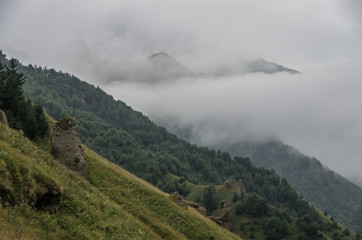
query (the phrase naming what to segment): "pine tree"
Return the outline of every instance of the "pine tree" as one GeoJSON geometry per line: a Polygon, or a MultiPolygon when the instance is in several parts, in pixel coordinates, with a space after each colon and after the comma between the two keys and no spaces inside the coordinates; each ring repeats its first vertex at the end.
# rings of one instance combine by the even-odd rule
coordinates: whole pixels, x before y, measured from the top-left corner
{"type": "Polygon", "coordinates": [[[214,185],[210,185],[204,190],[203,199],[203,203],[205,207],[208,212],[209,213],[216,209],[217,208],[217,204],[215,196],[216,195],[216,191],[214,185]]]}
{"type": "Polygon", "coordinates": [[[18,65],[16,60],[12,58],[9,62],[9,65],[5,67],[5,71],[4,76],[5,76],[4,83],[5,90],[4,88],[3,105],[7,108],[12,112],[16,111],[19,103],[21,101],[24,99],[22,86],[25,82],[26,77],[21,73],[17,72],[17,65],[18,65]]]}
{"type": "Polygon", "coordinates": [[[24,98],[22,86],[25,82],[26,78],[23,73],[17,71],[18,65],[18,61],[12,58],[6,66],[0,62],[0,109],[4,110],[8,120],[10,127],[23,130],[25,136],[31,139],[33,139],[38,136],[43,137],[47,132],[48,126],[43,109],[39,105],[35,105],[30,101],[24,98]]]}
{"type": "Polygon", "coordinates": [[[238,201],[239,198],[237,192],[235,192],[233,196],[232,202],[234,202],[238,201]]]}
{"type": "Polygon", "coordinates": [[[2,105],[4,95],[5,87],[5,65],[0,62],[0,108],[2,105]]]}

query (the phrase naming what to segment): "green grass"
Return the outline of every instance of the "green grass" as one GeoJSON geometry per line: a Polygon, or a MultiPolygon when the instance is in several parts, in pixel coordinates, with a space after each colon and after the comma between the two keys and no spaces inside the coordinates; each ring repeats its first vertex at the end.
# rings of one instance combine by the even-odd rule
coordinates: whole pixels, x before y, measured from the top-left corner
{"type": "Polygon", "coordinates": [[[199,214],[191,208],[185,210],[169,199],[168,195],[119,167],[100,157],[90,150],[85,149],[86,159],[88,163],[90,175],[90,182],[86,181],[64,166],[53,160],[48,147],[47,141],[37,141],[37,145],[22,136],[22,132],[14,131],[0,123],[0,191],[7,190],[12,197],[12,206],[5,206],[3,198],[0,204],[0,239],[161,239],[241,239],[235,235],[217,226],[212,222],[199,214]],[[62,192],[59,212],[52,214],[33,208],[29,204],[32,194],[55,190],[62,192]]]}

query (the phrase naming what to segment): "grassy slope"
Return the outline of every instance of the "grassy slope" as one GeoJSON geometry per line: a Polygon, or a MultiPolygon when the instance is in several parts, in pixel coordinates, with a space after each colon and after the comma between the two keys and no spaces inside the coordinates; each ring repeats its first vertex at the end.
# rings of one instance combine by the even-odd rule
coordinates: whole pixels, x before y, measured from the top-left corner
{"type": "Polygon", "coordinates": [[[184,210],[169,199],[167,195],[119,167],[100,157],[90,150],[85,150],[86,157],[89,167],[91,181],[87,182],[65,167],[54,160],[48,152],[42,150],[25,138],[20,133],[0,124],[0,178],[0,182],[17,195],[22,195],[15,190],[14,179],[19,183],[19,189],[26,190],[28,181],[33,182],[34,186],[40,188],[39,183],[35,180],[38,175],[62,189],[63,194],[59,212],[55,214],[49,214],[42,211],[36,211],[24,203],[27,197],[20,197],[21,201],[13,207],[8,208],[0,204],[0,239],[209,239],[213,237],[217,239],[239,239],[238,237],[217,226],[191,209],[184,210]],[[14,182],[8,181],[9,177],[14,182]]]}

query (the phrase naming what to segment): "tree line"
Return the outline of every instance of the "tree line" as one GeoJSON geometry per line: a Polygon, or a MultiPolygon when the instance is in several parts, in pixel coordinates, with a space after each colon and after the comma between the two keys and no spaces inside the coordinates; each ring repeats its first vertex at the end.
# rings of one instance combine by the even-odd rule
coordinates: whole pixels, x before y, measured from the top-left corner
{"type": "Polygon", "coordinates": [[[47,132],[48,126],[44,112],[42,108],[39,104],[34,104],[29,100],[24,97],[23,91],[22,87],[26,80],[24,74],[18,71],[18,63],[16,59],[11,59],[6,63],[0,62],[0,108],[5,112],[10,127],[23,131],[24,135],[30,139],[34,139],[37,137],[43,137],[47,132]]]}

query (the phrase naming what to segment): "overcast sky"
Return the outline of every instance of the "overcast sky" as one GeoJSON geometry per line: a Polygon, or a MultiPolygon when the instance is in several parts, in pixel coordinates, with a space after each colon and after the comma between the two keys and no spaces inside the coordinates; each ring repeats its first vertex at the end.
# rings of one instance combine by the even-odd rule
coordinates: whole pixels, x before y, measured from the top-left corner
{"type": "Polygon", "coordinates": [[[308,155],[316,157],[324,164],[348,177],[360,177],[362,182],[362,63],[362,0],[307,0],[301,1],[279,0],[274,1],[260,0],[227,0],[223,1],[201,0],[197,1],[147,0],[104,1],[88,0],[61,0],[57,1],[39,0],[0,0],[0,47],[9,56],[16,57],[23,62],[52,67],[73,73],[84,80],[102,87],[114,96],[155,119],[160,118],[175,118],[180,124],[204,126],[198,130],[204,135],[205,144],[225,138],[239,139],[248,134],[260,136],[274,135],[308,155]],[[281,74],[253,74],[215,79],[211,78],[187,79],[173,83],[149,85],[115,82],[111,85],[105,83],[107,79],[117,80],[117,70],[129,62],[141,60],[156,52],[167,52],[185,65],[198,72],[207,72],[222,64],[233,64],[239,61],[250,61],[260,57],[303,72],[299,75],[281,74]]]}

